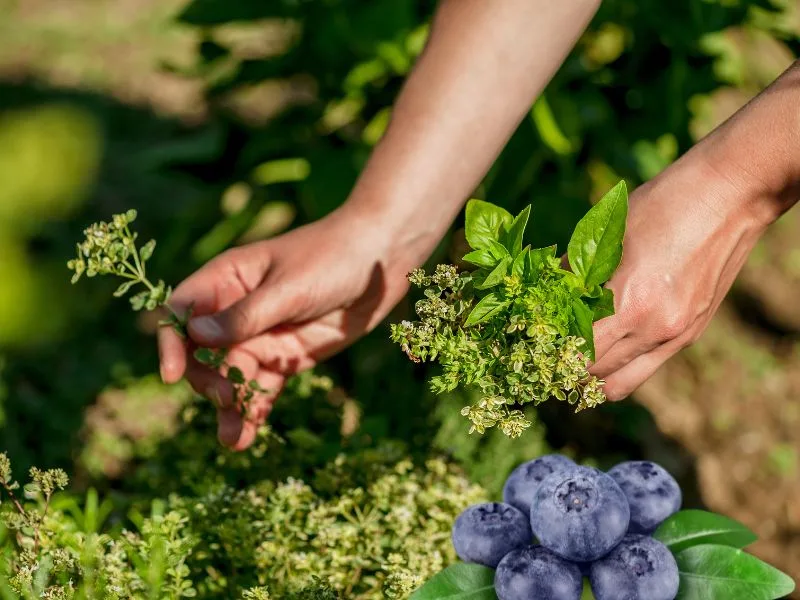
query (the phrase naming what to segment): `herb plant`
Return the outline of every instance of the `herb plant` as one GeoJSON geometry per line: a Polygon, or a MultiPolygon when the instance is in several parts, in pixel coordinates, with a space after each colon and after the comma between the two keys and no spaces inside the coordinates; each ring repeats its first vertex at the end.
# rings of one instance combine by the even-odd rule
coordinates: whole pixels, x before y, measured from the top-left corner
{"type": "MultiPolygon", "coordinates": [[[[67,262],[68,268],[73,271],[72,284],[76,283],[82,276],[112,275],[124,279],[113,295],[120,298],[136,286],[145,288],[129,298],[133,311],[147,310],[152,311],[162,307],[168,311],[168,318],[158,323],[163,326],[171,326],[182,338],[187,336],[187,324],[192,312],[190,307],[183,316],[168,303],[173,289],[161,280],[154,283],[147,276],[146,263],[152,256],[157,243],[152,239],[140,247],[137,246],[138,233],[131,230],[130,226],[137,217],[136,211],[132,209],[122,214],[113,215],[112,221],[95,223],[84,230],[84,241],[76,245],[77,257],[67,262]]],[[[267,392],[256,380],[247,381],[242,371],[237,367],[226,363],[227,349],[197,348],[193,354],[196,360],[212,368],[223,371],[227,379],[231,382],[237,407],[246,415],[249,402],[256,393],[267,392]]]]}
{"type": "Polygon", "coordinates": [[[523,247],[524,233],[532,209],[529,205],[515,217],[499,206],[478,199],[467,202],[464,231],[471,251],[462,258],[476,269],[459,271],[454,265],[437,265],[432,275],[418,269],[409,275],[410,283],[424,289],[424,297],[414,305],[419,321],[404,321],[391,327],[391,337],[414,362],[437,361],[443,372],[430,380],[433,391],[440,394],[454,390],[460,385],[478,387],[481,399],[461,411],[471,422],[470,432],[482,433],[497,425],[508,437],[516,438],[532,424],[519,407],[529,403],[536,405],[552,397],[573,404],[578,411],[597,406],[605,400],[601,381],[588,373],[588,363],[594,356],[593,322],[614,314],[613,293],[602,285],[613,275],[621,259],[628,200],[624,180],[611,189],[577,224],[566,251],[571,271],[563,268],[555,246],[540,248],[523,247]]]}

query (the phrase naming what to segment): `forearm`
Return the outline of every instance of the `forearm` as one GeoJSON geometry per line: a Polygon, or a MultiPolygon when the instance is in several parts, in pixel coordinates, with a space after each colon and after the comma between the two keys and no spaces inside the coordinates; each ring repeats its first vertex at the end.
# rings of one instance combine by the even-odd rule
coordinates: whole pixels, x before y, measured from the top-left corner
{"type": "Polygon", "coordinates": [[[536,98],[552,77],[596,11],[600,0],[573,0],[565,3],[548,0],[443,0],[434,19],[429,42],[397,100],[388,130],[375,150],[344,208],[344,213],[368,215],[367,223],[383,236],[392,238],[391,260],[402,263],[401,268],[417,266],[427,258],[468,197],[473,192],[536,98]]]}
{"type": "Polygon", "coordinates": [[[702,141],[689,154],[696,152],[718,174],[739,190],[743,209],[759,224],[767,226],[800,200],[800,61],[796,61],[781,77],[702,141]]]}

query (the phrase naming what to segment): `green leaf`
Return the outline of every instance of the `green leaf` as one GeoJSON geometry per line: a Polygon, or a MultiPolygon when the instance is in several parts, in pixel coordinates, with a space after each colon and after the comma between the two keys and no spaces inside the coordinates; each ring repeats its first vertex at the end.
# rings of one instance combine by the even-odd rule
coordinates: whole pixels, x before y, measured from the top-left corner
{"type": "Polygon", "coordinates": [[[548,259],[554,257],[557,249],[556,245],[543,248],[532,249],[527,253],[524,271],[524,276],[526,281],[533,283],[538,279],[542,267],[548,259]]]}
{"type": "Polygon", "coordinates": [[[700,510],[685,510],[674,514],[661,524],[652,536],[663,543],[674,553],[696,545],[713,544],[743,548],[757,540],[757,536],[750,530],[740,523],[722,515],[700,510]]]}
{"type": "Polygon", "coordinates": [[[572,304],[574,318],[573,323],[572,334],[586,339],[587,345],[582,352],[593,361],[595,352],[594,344],[593,329],[592,325],[593,321],[593,314],[591,309],[580,299],[575,299],[572,304]]]}
{"type": "Polygon", "coordinates": [[[156,240],[151,240],[141,247],[139,252],[141,261],[144,262],[148,260],[152,255],[156,245],[156,240]]]}
{"type": "Polygon", "coordinates": [[[625,229],[628,206],[628,196],[625,182],[621,181],[604,196],[578,223],[568,245],[568,258],[572,270],[584,280],[586,287],[602,284],[609,279],[619,265],[622,255],[622,245],[625,229]]]}
{"type": "Polygon", "coordinates": [[[483,249],[475,250],[463,256],[461,260],[477,266],[491,269],[495,267],[499,261],[499,259],[495,258],[490,250],[484,247],[483,249]]]}
{"type": "Polygon", "coordinates": [[[615,314],[614,303],[614,295],[612,290],[606,288],[602,288],[601,293],[599,297],[586,300],[587,305],[592,309],[595,322],[601,319],[611,316],[615,314]]]}
{"type": "Polygon", "coordinates": [[[217,361],[217,354],[212,349],[208,348],[197,348],[193,355],[196,360],[202,364],[209,365],[215,365],[217,361]]]}
{"type": "Polygon", "coordinates": [[[117,288],[113,294],[116,297],[120,297],[129,291],[130,288],[139,281],[131,280],[123,283],[117,288]]]}
{"type": "Polygon", "coordinates": [[[239,367],[231,366],[228,370],[226,377],[229,381],[235,384],[243,384],[247,381],[239,367]]]}
{"type": "Polygon", "coordinates": [[[675,558],[680,571],[680,587],[676,600],[707,600],[711,599],[740,600],[775,600],[791,593],[796,588],[793,580],[787,575],[742,550],[720,545],[698,545],[686,549],[676,554],[675,558]]]}
{"type": "Polygon", "coordinates": [[[498,600],[494,588],[494,570],[481,565],[462,563],[457,563],[448,567],[434,576],[410,596],[409,600],[498,600]]]}
{"type": "Polygon", "coordinates": [[[530,251],[530,245],[528,245],[517,255],[512,264],[511,269],[511,274],[520,278],[523,278],[525,274],[525,267],[530,251]]]}
{"type": "Polygon", "coordinates": [[[503,244],[514,259],[521,251],[523,243],[524,232],[530,216],[531,206],[529,205],[520,212],[510,225],[506,227],[506,231],[503,237],[503,244]]]}
{"type": "Polygon", "coordinates": [[[511,214],[503,208],[482,200],[472,199],[466,204],[465,219],[465,236],[471,248],[480,249],[489,247],[491,241],[499,241],[501,225],[509,226],[514,220],[511,214]]]}
{"type": "Polygon", "coordinates": [[[483,282],[475,286],[478,289],[487,289],[499,285],[508,274],[511,263],[511,257],[506,257],[487,275],[483,282]]]}
{"type": "Polygon", "coordinates": [[[499,295],[491,291],[479,301],[477,305],[473,308],[464,324],[465,327],[473,326],[486,321],[497,314],[508,306],[510,301],[501,299],[499,295]]]}

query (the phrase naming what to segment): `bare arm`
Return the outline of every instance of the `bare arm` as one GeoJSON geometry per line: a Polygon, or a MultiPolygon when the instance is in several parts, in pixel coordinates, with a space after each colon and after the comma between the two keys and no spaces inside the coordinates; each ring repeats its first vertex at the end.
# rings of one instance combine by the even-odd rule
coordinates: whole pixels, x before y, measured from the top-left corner
{"type": "Polygon", "coordinates": [[[538,95],[553,76],[597,10],[600,0],[571,0],[565,3],[548,0],[443,0],[434,19],[429,42],[397,101],[388,131],[375,150],[343,211],[360,213],[392,240],[386,259],[400,262],[405,271],[417,266],[427,258],[472,191],[476,188],[538,95]]]}

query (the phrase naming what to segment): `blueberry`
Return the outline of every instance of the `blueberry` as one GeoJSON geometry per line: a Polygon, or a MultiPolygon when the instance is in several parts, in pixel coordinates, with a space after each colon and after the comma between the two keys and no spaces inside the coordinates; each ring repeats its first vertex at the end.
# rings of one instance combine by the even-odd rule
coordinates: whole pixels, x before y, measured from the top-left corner
{"type": "Polygon", "coordinates": [[[674,600],[678,592],[679,584],[679,574],[676,561],[666,546],[652,538],[637,534],[629,534],[623,540],[611,553],[591,565],[589,578],[592,590],[596,600],[674,600]]]}
{"type": "Polygon", "coordinates": [[[511,552],[503,558],[497,567],[494,580],[495,590],[499,600],[580,600],[583,587],[583,580],[578,566],[557,556],[542,546],[529,546],[511,552]]]}
{"type": "Polygon", "coordinates": [[[551,474],[542,481],[537,491],[531,510],[531,524],[533,533],[542,545],[563,558],[576,562],[589,562],[604,556],[622,540],[628,528],[630,516],[629,505],[623,492],[611,477],[595,468],[589,467],[575,467],[570,470],[551,474]]]}
{"type": "Polygon", "coordinates": [[[452,541],[457,554],[465,562],[477,563],[494,569],[504,556],[513,550],[531,544],[532,536],[528,517],[516,508],[505,503],[483,503],[469,507],[456,518],[452,532],[452,541]]]}
{"type": "Polygon", "coordinates": [[[607,472],[619,485],[627,497],[630,507],[631,517],[629,529],[630,533],[650,534],[668,517],[679,510],[682,502],[682,495],[679,485],[667,471],[655,463],[644,461],[622,462],[607,472]]]}
{"type": "Polygon", "coordinates": [[[542,456],[522,464],[515,468],[506,480],[503,490],[503,501],[519,509],[529,516],[531,504],[539,485],[544,478],[553,472],[576,467],[575,463],[567,457],[556,454],[542,456]]]}

